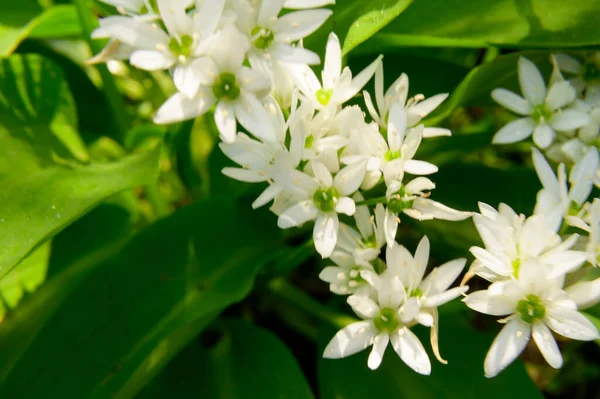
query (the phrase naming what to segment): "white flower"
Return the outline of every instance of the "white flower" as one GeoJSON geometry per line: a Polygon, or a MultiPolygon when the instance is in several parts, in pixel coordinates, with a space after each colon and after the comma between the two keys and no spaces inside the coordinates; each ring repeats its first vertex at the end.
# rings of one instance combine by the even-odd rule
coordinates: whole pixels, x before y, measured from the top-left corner
{"type": "Polygon", "coordinates": [[[472,216],[472,212],[464,212],[455,210],[435,201],[429,199],[425,191],[429,191],[435,188],[435,184],[430,180],[424,177],[419,177],[414,179],[405,185],[397,181],[392,181],[388,186],[386,193],[387,206],[384,222],[384,229],[388,246],[394,246],[397,228],[400,221],[398,214],[403,213],[410,217],[421,221],[423,220],[440,219],[452,221],[457,221],[466,219],[472,216]]]}
{"type": "Polygon", "coordinates": [[[326,5],[335,4],[335,0],[286,0],[283,7],[290,9],[298,9],[315,8],[322,7],[326,5]]]}
{"type": "Polygon", "coordinates": [[[176,122],[196,117],[205,113],[216,103],[214,118],[223,141],[230,142],[234,140],[236,132],[236,120],[253,135],[259,138],[275,137],[275,133],[271,131],[272,127],[271,118],[259,99],[270,90],[270,82],[268,78],[259,72],[243,65],[245,52],[248,47],[248,39],[236,30],[231,24],[218,33],[207,52],[210,57],[204,57],[194,60],[195,71],[199,79],[199,87],[195,96],[191,98],[180,92],[174,95],[165,102],[158,111],[154,119],[155,123],[162,124],[176,122]]]}
{"type": "Polygon", "coordinates": [[[371,280],[369,282],[377,292],[375,301],[367,296],[352,295],[347,300],[356,314],[365,320],[348,325],[337,333],[326,347],[323,356],[332,359],[343,358],[361,351],[372,345],[372,349],[368,359],[368,367],[374,370],[380,366],[386,348],[391,341],[392,346],[401,359],[410,367],[420,374],[429,375],[431,371],[431,365],[425,349],[419,340],[403,321],[401,306],[406,296],[405,292],[399,277],[386,274],[379,276],[373,273],[360,273],[371,280]]]}
{"type": "Polygon", "coordinates": [[[343,251],[334,251],[330,258],[337,266],[328,266],[323,269],[319,275],[319,278],[324,281],[330,283],[330,290],[334,293],[340,295],[345,295],[356,294],[364,296],[370,296],[372,288],[361,276],[361,270],[374,271],[373,266],[366,261],[355,257],[343,251]]]}
{"type": "MultiPolygon", "coordinates": [[[[433,96],[425,100],[423,95],[419,94],[407,100],[409,84],[408,76],[404,73],[384,92],[383,63],[380,63],[375,73],[375,105],[373,102],[370,95],[367,91],[363,91],[366,105],[369,113],[375,122],[383,129],[387,128],[388,119],[393,117],[394,111],[393,104],[398,104],[406,111],[407,127],[415,127],[420,121],[434,110],[448,97],[448,93],[438,94],[433,96]]],[[[442,128],[430,127],[423,128],[423,138],[442,136],[451,136],[450,130],[442,128]]]]}
{"type": "Polygon", "coordinates": [[[521,266],[526,260],[534,258],[547,269],[549,278],[560,279],[566,274],[578,268],[586,259],[586,253],[579,251],[570,250],[577,240],[578,235],[574,234],[563,242],[558,234],[548,226],[544,215],[535,215],[525,219],[525,215],[517,215],[508,205],[500,204],[498,211],[486,204],[479,203],[481,214],[475,214],[472,218],[486,248],[473,246],[469,249],[476,259],[471,268],[469,275],[475,274],[489,281],[495,282],[519,277],[521,266]]]}
{"type": "Polygon", "coordinates": [[[550,146],[555,138],[556,132],[567,132],[581,127],[589,123],[590,119],[586,113],[572,109],[564,109],[576,99],[576,90],[566,81],[560,81],[553,84],[547,89],[542,76],[537,67],[531,61],[524,57],[520,57],[518,62],[520,87],[524,98],[512,92],[502,88],[494,89],[491,97],[499,104],[523,117],[511,122],[498,131],[494,137],[493,143],[498,144],[512,143],[524,140],[533,133],[533,141],[539,147],[544,149],[550,146]]]}
{"type": "Polygon", "coordinates": [[[388,272],[393,275],[399,277],[406,291],[408,298],[401,307],[403,320],[407,321],[413,319],[419,323],[431,328],[431,340],[435,355],[441,362],[446,363],[440,356],[437,343],[438,329],[438,320],[437,307],[442,305],[458,297],[467,291],[469,287],[465,286],[448,289],[460,274],[464,268],[466,261],[465,257],[448,262],[443,265],[433,269],[428,276],[424,278],[425,271],[429,260],[429,239],[424,235],[418,246],[413,257],[405,247],[400,245],[388,246],[386,256],[388,272]]]}
{"type": "Polygon", "coordinates": [[[573,207],[579,210],[587,199],[591,192],[599,162],[598,151],[593,147],[574,166],[569,176],[570,188],[567,188],[566,173],[564,164],[560,164],[558,168],[558,178],[554,173],[551,167],[545,158],[535,147],[532,151],[533,160],[537,174],[543,186],[537,196],[537,201],[534,213],[544,215],[549,227],[554,231],[558,231],[564,217],[568,215],[573,207]]]}
{"type": "Polygon", "coordinates": [[[275,182],[281,185],[301,199],[300,201],[283,212],[278,218],[278,226],[285,229],[301,225],[308,221],[316,220],[313,232],[313,238],[317,252],[324,258],[329,257],[336,245],[339,225],[338,213],[343,213],[350,216],[355,213],[355,202],[348,196],[357,191],[364,177],[365,171],[365,166],[359,164],[348,166],[341,170],[333,177],[325,165],[315,160],[312,164],[312,170],[314,174],[314,178],[300,171],[293,170],[274,177],[275,182]]]}
{"type": "MultiPolygon", "coordinates": [[[[369,262],[377,258],[381,249],[386,242],[385,234],[383,225],[385,216],[385,210],[383,204],[377,204],[372,217],[366,205],[356,206],[356,210],[354,217],[358,231],[341,222],[337,245],[340,250],[353,255],[357,261],[362,260],[369,262]]],[[[353,197],[355,203],[363,202],[364,198],[358,191],[353,197]]]]}
{"type": "Polygon", "coordinates": [[[499,316],[509,316],[502,321],[507,323],[495,339],[485,359],[484,368],[486,377],[493,377],[505,368],[522,352],[532,335],[534,340],[545,359],[553,368],[560,368],[562,364],[562,357],[550,330],[568,338],[586,341],[600,338],[598,331],[590,321],[578,312],[576,303],[560,288],[559,281],[547,272],[550,270],[531,257],[522,263],[519,278],[493,283],[487,290],[474,292],[463,300],[472,309],[482,313],[499,316]]]}
{"type": "Polygon", "coordinates": [[[157,16],[150,0],[99,0],[103,3],[108,4],[114,6],[119,13],[125,15],[145,15],[148,17],[157,17],[157,16]]]}
{"type": "Polygon", "coordinates": [[[564,54],[553,54],[553,57],[559,69],[562,71],[573,75],[569,79],[572,85],[576,88],[579,93],[584,91],[587,88],[600,88],[600,86],[597,81],[600,79],[600,52],[595,52],[588,57],[584,63],[582,63],[574,57],[564,54]]]}
{"type": "Polygon", "coordinates": [[[358,149],[359,153],[354,155],[344,155],[341,161],[347,164],[367,160],[367,170],[374,174],[373,181],[378,181],[382,174],[387,185],[394,180],[402,181],[405,171],[415,175],[428,175],[438,171],[438,167],[426,161],[412,160],[422,140],[423,130],[422,125],[407,131],[407,116],[405,110],[397,103],[392,105],[387,127],[387,142],[377,129],[370,129],[358,130],[351,136],[351,147],[358,149]]]}
{"type": "Polygon", "coordinates": [[[130,56],[130,61],[133,66],[146,70],[162,70],[172,68],[173,81],[178,90],[190,97],[195,96],[202,80],[197,71],[203,66],[194,61],[203,54],[209,38],[213,35],[218,25],[224,4],[224,0],[206,2],[193,14],[188,14],[185,9],[189,6],[190,0],[157,0],[158,11],[167,31],[163,31],[156,23],[150,23],[140,18],[123,16],[111,16],[100,20],[100,27],[92,33],[92,38],[111,38],[132,48],[130,56]]]}
{"type": "Polygon", "coordinates": [[[284,5],[282,1],[261,0],[258,7],[245,0],[238,0],[233,4],[237,15],[236,23],[240,30],[251,39],[251,47],[248,57],[251,65],[263,64],[271,70],[273,61],[278,61],[305,64],[316,64],[320,62],[318,55],[299,46],[291,44],[300,40],[309,35],[319,28],[331,14],[331,10],[325,9],[315,9],[291,12],[282,16],[278,16],[284,5]]]}
{"type": "Polygon", "coordinates": [[[303,101],[307,101],[311,103],[315,109],[321,109],[328,106],[336,107],[344,103],[357,94],[373,75],[380,61],[382,56],[379,57],[361,72],[353,78],[350,69],[346,66],[342,71],[342,58],[341,49],[338,37],[332,32],[329,36],[326,50],[324,67],[322,73],[322,85],[310,67],[306,65],[294,64],[289,64],[288,67],[295,79],[302,96],[303,101]]]}

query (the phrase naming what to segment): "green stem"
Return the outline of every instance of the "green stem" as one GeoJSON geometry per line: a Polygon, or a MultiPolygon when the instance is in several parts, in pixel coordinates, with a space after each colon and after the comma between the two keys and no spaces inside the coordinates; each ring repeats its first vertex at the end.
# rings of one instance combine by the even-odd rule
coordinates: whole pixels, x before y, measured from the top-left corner
{"type": "Polygon", "coordinates": [[[355,204],[356,206],[369,205],[375,205],[381,203],[387,203],[387,198],[384,196],[381,197],[373,198],[360,201],[355,204]]]}
{"type": "Polygon", "coordinates": [[[272,292],[297,306],[307,312],[325,321],[338,328],[342,328],[357,321],[357,319],[341,314],[330,309],[312,298],[303,291],[299,289],[282,278],[275,278],[268,283],[268,287],[272,292]]]}
{"type": "Polygon", "coordinates": [[[168,203],[160,189],[158,182],[155,182],[144,187],[144,191],[146,195],[147,200],[151,205],[153,209],[155,218],[158,219],[167,216],[170,212],[169,204],[168,203]]]}
{"type": "MultiPolygon", "coordinates": [[[[95,66],[99,72],[102,80],[105,94],[107,98],[118,130],[117,135],[118,141],[123,142],[128,126],[128,118],[125,109],[125,105],[112,75],[104,63],[95,66]]],[[[102,46],[100,42],[96,41],[91,38],[91,33],[98,25],[96,18],[92,11],[91,7],[88,0],[74,0],[82,29],[82,33],[92,53],[97,54],[102,50],[102,46]]]]}

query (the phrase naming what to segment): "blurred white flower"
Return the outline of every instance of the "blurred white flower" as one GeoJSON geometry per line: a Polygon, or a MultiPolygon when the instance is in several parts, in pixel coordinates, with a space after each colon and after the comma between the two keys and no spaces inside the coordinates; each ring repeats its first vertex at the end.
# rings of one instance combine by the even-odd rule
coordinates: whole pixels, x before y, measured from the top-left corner
{"type": "Polygon", "coordinates": [[[568,338],[586,341],[600,338],[600,334],[591,322],[577,311],[577,305],[561,287],[560,280],[555,278],[551,270],[534,258],[529,258],[521,264],[518,278],[493,283],[487,290],[477,291],[467,296],[463,301],[473,310],[494,316],[509,316],[500,322],[507,323],[493,342],[484,362],[485,375],[492,378],[510,364],[522,352],[532,335],[535,342],[547,362],[554,368],[560,368],[563,362],[561,354],[550,330],[568,338]]]}
{"type": "Polygon", "coordinates": [[[522,141],[533,134],[533,141],[538,147],[545,149],[551,145],[557,132],[567,132],[581,127],[590,122],[590,117],[584,112],[566,108],[575,101],[577,95],[575,90],[568,81],[557,81],[547,90],[542,75],[536,66],[531,61],[524,57],[520,57],[518,63],[520,87],[524,98],[512,92],[502,88],[492,90],[492,98],[499,104],[523,117],[509,123],[497,132],[492,142],[496,144],[504,144],[522,141]]]}
{"type": "Polygon", "coordinates": [[[600,263],[600,199],[595,198],[591,204],[588,203],[583,206],[579,214],[567,216],[565,221],[570,225],[576,227],[588,233],[587,237],[585,237],[586,243],[585,248],[588,256],[587,261],[594,266],[598,267],[600,263]]]}
{"type": "Polygon", "coordinates": [[[600,52],[595,52],[586,57],[586,61],[582,63],[574,57],[561,53],[552,55],[559,69],[564,72],[570,74],[569,81],[576,89],[578,93],[580,93],[589,88],[600,89],[600,52]]]}
{"type": "Polygon", "coordinates": [[[369,262],[345,252],[337,250],[332,253],[330,258],[337,266],[328,266],[323,269],[319,275],[319,278],[324,281],[330,283],[330,290],[334,293],[340,295],[346,295],[357,294],[363,296],[369,296],[373,288],[361,277],[361,270],[374,271],[373,267],[369,262]]]}

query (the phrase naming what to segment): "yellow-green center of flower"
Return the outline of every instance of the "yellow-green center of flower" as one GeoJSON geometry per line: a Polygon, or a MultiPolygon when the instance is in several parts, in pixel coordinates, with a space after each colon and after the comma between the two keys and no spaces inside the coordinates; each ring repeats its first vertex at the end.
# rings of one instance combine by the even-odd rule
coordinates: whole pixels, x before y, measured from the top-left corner
{"type": "Polygon", "coordinates": [[[253,42],[255,47],[259,49],[266,49],[270,46],[274,39],[274,33],[270,29],[261,27],[257,26],[251,30],[251,37],[255,38],[253,42]]]}
{"type": "Polygon", "coordinates": [[[362,241],[364,245],[368,248],[378,248],[377,237],[374,235],[372,235],[368,237],[363,239],[362,241]]]}
{"type": "Polygon", "coordinates": [[[392,150],[385,152],[384,159],[388,162],[389,162],[395,159],[398,159],[402,157],[401,151],[390,151],[392,150]]]}
{"type": "Polygon", "coordinates": [[[404,187],[401,187],[399,191],[393,196],[391,200],[388,201],[387,205],[388,209],[397,214],[401,213],[403,210],[412,208],[414,200],[410,199],[405,199],[406,193],[404,187]]]}
{"type": "Polygon", "coordinates": [[[415,289],[411,291],[409,296],[419,298],[423,296],[423,292],[418,288],[415,288],[415,289]]]}
{"type": "Polygon", "coordinates": [[[522,319],[527,323],[531,323],[537,319],[544,319],[546,312],[546,308],[542,303],[539,297],[535,295],[529,295],[524,299],[519,301],[516,308],[522,319]]]}
{"type": "Polygon", "coordinates": [[[193,42],[193,38],[188,35],[183,35],[178,39],[174,37],[170,39],[168,46],[170,51],[174,54],[178,56],[189,57],[191,54],[193,42]]]}
{"type": "Polygon", "coordinates": [[[311,148],[314,142],[314,136],[312,135],[308,135],[307,137],[306,135],[304,147],[307,148],[311,148]]]}
{"type": "Polygon", "coordinates": [[[532,117],[536,123],[536,124],[545,123],[549,122],[553,115],[552,111],[548,106],[544,104],[540,104],[535,107],[532,114],[532,117]]]}
{"type": "Polygon", "coordinates": [[[519,259],[515,259],[512,263],[513,275],[517,278],[519,277],[519,273],[521,265],[521,260],[519,259]]]}
{"type": "Polygon", "coordinates": [[[328,105],[329,102],[333,94],[333,90],[331,89],[326,89],[320,88],[316,93],[316,98],[320,104],[324,105],[324,106],[328,105]]]}
{"type": "Polygon", "coordinates": [[[395,311],[389,308],[382,308],[379,314],[374,320],[375,327],[380,331],[386,331],[390,333],[395,332],[398,328],[400,324],[395,311]]]}
{"type": "Polygon", "coordinates": [[[339,194],[335,188],[331,187],[324,190],[320,189],[315,192],[313,196],[313,200],[318,209],[324,212],[332,212],[335,208],[336,203],[339,197],[339,194]]]}
{"type": "Polygon", "coordinates": [[[215,81],[212,88],[213,93],[217,99],[224,99],[234,100],[238,98],[240,94],[240,89],[237,84],[236,77],[233,73],[225,72],[220,74],[218,78],[215,81]]]}

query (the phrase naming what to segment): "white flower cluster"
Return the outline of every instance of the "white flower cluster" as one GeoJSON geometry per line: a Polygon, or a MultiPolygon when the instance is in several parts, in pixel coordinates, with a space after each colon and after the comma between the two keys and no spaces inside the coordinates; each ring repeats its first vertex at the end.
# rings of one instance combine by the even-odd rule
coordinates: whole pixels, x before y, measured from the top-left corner
{"type": "MultiPolygon", "coordinates": [[[[338,294],[350,294],[347,301],[354,311],[363,321],[352,323],[338,332],[327,346],[324,353],[325,358],[343,358],[373,346],[368,359],[368,368],[373,369],[379,368],[387,345],[391,342],[393,349],[406,364],[418,373],[428,375],[431,371],[431,365],[427,354],[421,342],[409,328],[417,323],[431,328],[431,341],[433,352],[441,363],[448,363],[439,355],[438,340],[438,314],[437,307],[454,299],[466,292],[467,286],[448,289],[461,273],[466,263],[466,259],[456,259],[432,270],[427,277],[424,277],[429,259],[429,240],[425,236],[419,244],[413,257],[407,249],[400,245],[387,246],[386,253],[387,266],[382,261],[377,265],[383,269],[379,275],[367,259],[378,255],[377,240],[373,241],[372,251],[353,247],[355,257],[341,247],[339,251],[335,251],[331,258],[338,266],[327,267],[320,273],[320,278],[330,283],[331,290],[338,294]],[[368,255],[361,258],[359,254],[368,255]]],[[[357,222],[364,216],[357,216],[357,222]]],[[[365,225],[363,219],[358,225],[365,225]]],[[[364,217],[369,215],[366,208],[364,217]]]]}

